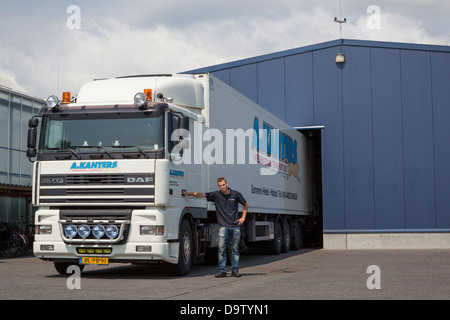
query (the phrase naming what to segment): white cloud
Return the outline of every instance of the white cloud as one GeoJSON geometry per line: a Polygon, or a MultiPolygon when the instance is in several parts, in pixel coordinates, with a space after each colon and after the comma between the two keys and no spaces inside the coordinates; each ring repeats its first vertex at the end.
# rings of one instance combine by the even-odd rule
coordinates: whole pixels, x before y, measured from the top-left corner
{"type": "MultiPolygon", "coordinates": [[[[66,90],[76,93],[82,84],[93,79],[134,74],[173,73],[327,41],[339,38],[339,25],[332,21],[339,14],[338,1],[322,1],[318,4],[302,0],[269,0],[262,3],[256,0],[241,1],[235,0],[221,1],[193,0],[188,2],[176,0],[154,3],[141,0],[127,2],[112,0],[107,2],[69,1],[81,5],[81,30],[68,30],[66,25],[68,1],[59,3],[55,7],[50,0],[45,2],[45,10],[39,11],[37,4],[32,10],[20,11],[17,4],[0,5],[3,9],[12,11],[0,23],[0,35],[2,42],[0,49],[0,83],[42,97],[66,90]]],[[[371,1],[343,0],[343,16],[348,18],[349,23],[343,25],[343,38],[354,39],[421,43],[449,45],[450,31],[448,19],[449,5],[441,6],[437,1],[431,7],[418,0],[406,3],[402,0],[390,1],[381,0],[377,1],[381,11],[381,28],[372,30],[367,27],[367,19],[371,16],[366,11],[371,1]],[[432,21],[427,19],[434,11],[437,18],[432,21]]]]}
{"type": "Polygon", "coordinates": [[[1,65],[0,66],[0,85],[3,86],[13,89],[17,91],[26,92],[26,89],[19,84],[17,80],[17,78],[14,72],[10,70],[6,69],[1,65]]]}
{"type": "Polygon", "coordinates": [[[438,36],[429,34],[426,30],[422,21],[408,18],[398,14],[387,12],[385,13],[381,12],[379,21],[380,21],[379,29],[375,28],[372,29],[367,27],[367,21],[370,17],[370,15],[360,17],[357,22],[352,31],[356,38],[361,39],[384,41],[413,43],[430,44],[450,45],[450,33],[447,31],[438,36]]]}

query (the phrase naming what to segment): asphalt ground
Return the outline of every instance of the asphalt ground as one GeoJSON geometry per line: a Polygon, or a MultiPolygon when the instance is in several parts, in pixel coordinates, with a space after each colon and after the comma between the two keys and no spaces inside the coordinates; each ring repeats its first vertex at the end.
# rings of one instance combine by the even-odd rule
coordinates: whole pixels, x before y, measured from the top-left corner
{"type": "Polygon", "coordinates": [[[70,275],[57,275],[52,263],[43,261],[31,256],[19,258],[0,258],[0,299],[41,300],[53,299],[70,300],[175,300],[198,301],[217,300],[244,301],[309,300],[450,300],[450,250],[339,250],[303,249],[275,256],[254,252],[242,253],[240,267],[241,278],[230,277],[217,279],[213,276],[217,271],[217,266],[195,265],[187,277],[168,277],[160,266],[148,265],[112,264],[108,266],[87,266],[81,275],[79,289],[69,289],[67,285],[70,275]]]}

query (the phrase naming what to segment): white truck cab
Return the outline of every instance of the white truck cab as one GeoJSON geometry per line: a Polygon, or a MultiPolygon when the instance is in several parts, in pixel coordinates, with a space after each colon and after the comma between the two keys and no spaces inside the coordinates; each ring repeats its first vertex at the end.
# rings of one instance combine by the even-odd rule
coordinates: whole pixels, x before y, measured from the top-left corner
{"type": "Polygon", "coordinates": [[[249,215],[244,227],[244,237],[246,242],[267,241],[276,253],[301,246],[301,218],[311,214],[309,195],[307,138],[210,74],[187,75],[134,76],[92,81],[84,85],[75,99],[65,92],[62,102],[56,97],[50,97],[38,115],[29,121],[28,157],[34,159],[33,204],[39,208],[35,215],[36,234],[34,245],[34,256],[53,262],[58,272],[64,273],[70,264],[144,263],[163,262],[171,274],[186,275],[192,264],[202,258],[209,259],[217,246],[217,228],[214,206],[201,199],[182,197],[182,190],[206,192],[217,188],[216,178],[224,175],[232,187],[240,191],[249,203],[249,215]],[[239,158],[240,150],[246,154],[239,158]],[[38,142],[38,126],[41,134],[38,142]]]}

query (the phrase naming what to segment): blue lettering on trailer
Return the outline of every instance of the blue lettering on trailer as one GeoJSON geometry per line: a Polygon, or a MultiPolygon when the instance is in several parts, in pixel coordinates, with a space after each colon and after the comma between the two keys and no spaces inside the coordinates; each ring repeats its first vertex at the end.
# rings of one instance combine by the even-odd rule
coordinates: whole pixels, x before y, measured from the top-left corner
{"type": "Polygon", "coordinates": [[[276,132],[276,128],[264,122],[261,130],[260,128],[259,119],[254,117],[252,145],[251,146],[257,150],[263,152],[269,156],[277,157],[280,161],[284,162],[286,159],[290,164],[297,164],[297,148],[298,144],[296,140],[281,131],[276,132]]]}

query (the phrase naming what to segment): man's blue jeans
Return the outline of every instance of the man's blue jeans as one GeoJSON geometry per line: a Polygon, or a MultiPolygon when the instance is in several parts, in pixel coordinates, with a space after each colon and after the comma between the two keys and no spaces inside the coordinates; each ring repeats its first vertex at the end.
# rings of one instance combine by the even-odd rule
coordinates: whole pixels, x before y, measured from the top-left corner
{"type": "Polygon", "coordinates": [[[232,271],[238,272],[239,268],[239,257],[240,259],[239,251],[239,247],[241,232],[241,228],[239,227],[234,228],[230,227],[219,227],[218,247],[218,251],[219,271],[222,272],[226,272],[226,266],[227,258],[226,254],[227,244],[231,235],[232,252],[232,256],[231,260],[232,266],[232,271]]]}

